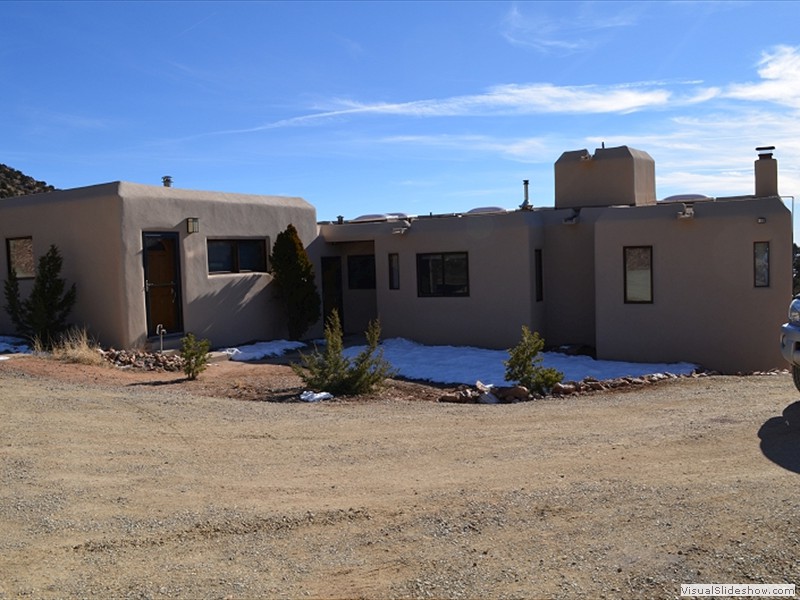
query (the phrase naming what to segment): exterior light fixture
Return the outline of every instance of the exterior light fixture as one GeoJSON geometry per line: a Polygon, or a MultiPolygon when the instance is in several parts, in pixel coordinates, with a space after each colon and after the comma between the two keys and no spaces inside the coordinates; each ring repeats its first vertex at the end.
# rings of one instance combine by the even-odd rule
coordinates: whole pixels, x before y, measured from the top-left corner
{"type": "Polygon", "coordinates": [[[757,223],[760,224],[765,224],[767,220],[765,217],[758,217],[757,219],[757,223]]]}
{"type": "Polygon", "coordinates": [[[187,233],[191,234],[199,232],[199,218],[186,218],[187,233]]]}

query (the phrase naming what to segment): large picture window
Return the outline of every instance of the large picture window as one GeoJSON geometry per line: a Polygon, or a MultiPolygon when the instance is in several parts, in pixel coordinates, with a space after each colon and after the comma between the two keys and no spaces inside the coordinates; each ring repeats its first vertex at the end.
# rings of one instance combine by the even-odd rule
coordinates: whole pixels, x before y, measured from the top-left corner
{"type": "Polygon", "coordinates": [[[653,295],[652,252],[652,246],[623,247],[624,259],[624,299],[626,303],[653,303],[653,295]]]}
{"type": "Polygon", "coordinates": [[[268,239],[257,239],[207,240],[208,270],[210,274],[221,273],[234,273],[267,272],[267,253],[268,239]]]}
{"type": "Polygon", "coordinates": [[[6,240],[6,245],[9,274],[13,269],[18,279],[27,279],[35,277],[35,261],[33,251],[33,246],[32,237],[22,237],[20,238],[10,238],[6,240]]]}
{"type": "Polygon", "coordinates": [[[374,255],[351,255],[347,257],[348,283],[348,288],[352,290],[376,289],[376,278],[375,259],[374,255]]]}
{"type": "Polygon", "coordinates": [[[769,287],[770,282],[769,254],[770,246],[769,242],[754,242],[754,287],[769,287]]]}
{"type": "Polygon", "coordinates": [[[449,253],[430,253],[417,255],[417,273],[418,297],[460,297],[469,296],[468,257],[467,252],[453,252],[449,253]]]}

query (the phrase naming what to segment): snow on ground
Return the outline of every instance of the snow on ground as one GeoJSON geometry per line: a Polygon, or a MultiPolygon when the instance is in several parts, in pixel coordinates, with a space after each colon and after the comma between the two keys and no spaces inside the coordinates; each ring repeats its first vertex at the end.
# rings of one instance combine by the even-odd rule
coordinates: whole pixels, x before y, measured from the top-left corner
{"type": "MultiPolygon", "coordinates": [[[[494,385],[506,385],[504,361],[509,358],[506,350],[489,350],[470,347],[438,346],[426,346],[401,338],[384,340],[381,346],[385,358],[403,377],[440,383],[454,383],[473,384],[477,381],[494,385]]],[[[566,381],[579,381],[588,376],[601,380],[668,372],[676,375],[689,374],[696,369],[697,365],[686,363],[636,363],[612,361],[599,361],[586,356],[570,356],[551,352],[542,354],[542,366],[555,368],[563,373],[566,381]]],[[[269,356],[276,356],[303,346],[299,343],[280,340],[241,347],[230,353],[233,360],[255,360],[269,356]]],[[[366,346],[355,346],[345,349],[344,355],[352,358],[366,346]]]]}
{"type": "MultiPolygon", "coordinates": [[[[505,367],[503,362],[509,358],[506,350],[490,350],[471,347],[437,346],[427,346],[400,338],[384,340],[381,346],[385,358],[398,371],[398,375],[411,379],[451,384],[460,383],[472,385],[478,380],[488,385],[505,385],[505,367]]],[[[589,376],[602,380],[628,376],[639,376],[656,373],[689,374],[698,366],[687,362],[667,364],[661,363],[637,363],[595,360],[586,356],[571,356],[550,352],[542,354],[542,366],[555,368],[563,373],[565,381],[579,381],[589,376]]],[[[282,355],[291,351],[307,348],[303,342],[276,340],[223,350],[234,361],[253,361],[282,355]]],[[[0,354],[31,352],[24,340],[0,335],[0,354]]],[[[364,345],[345,348],[344,355],[351,358],[364,349],[364,345]]]]}
{"type": "Polygon", "coordinates": [[[240,361],[253,361],[282,355],[289,351],[305,348],[304,342],[280,340],[265,342],[260,342],[253,344],[236,348],[229,348],[222,351],[228,354],[231,360],[240,361]]]}
{"type": "Polygon", "coordinates": [[[30,348],[24,339],[7,336],[0,336],[0,354],[11,353],[26,353],[30,352],[30,348]]]}

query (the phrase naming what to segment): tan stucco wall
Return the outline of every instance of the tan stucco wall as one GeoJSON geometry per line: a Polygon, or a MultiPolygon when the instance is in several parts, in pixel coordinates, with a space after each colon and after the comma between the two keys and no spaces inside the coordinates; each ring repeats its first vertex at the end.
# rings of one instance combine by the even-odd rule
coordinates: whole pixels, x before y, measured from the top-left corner
{"type": "MultiPolygon", "coordinates": [[[[178,232],[180,241],[180,260],[184,329],[211,340],[214,347],[250,341],[286,337],[284,319],[271,290],[271,274],[208,275],[206,238],[269,237],[270,242],[292,222],[305,245],[311,244],[317,233],[315,208],[300,198],[246,195],[187,190],[117,182],[107,184],[0,201],[1,272],[7,277],[5,238],[32,235],[37,257],[45,253],[51,242],[58,246],[64,258],[63,276],[71,283],[76,282],[78,298],[71,320],[80,325],[86,325],[102,344],[123,347],[143,347],[147,341],[142,232],[178,232]],[[200,218],[200,233],[186,234],[186,217],[200,218]]],[[[6,313],[0,314],[0,332],[11,333],[12,327],[6,313]]],[[[24,281],[22,287],[23,295],[29,291],[32,282],[24,281]]]]}
{"type": "Polygon", "coordinates": [[[534,265],[532,242],[542,237],[530,225],[538,221],[538,214],[532,211],[499,214],[467,215],[456,217],[414,219],[404,234],[392,234],[399,223],[323,225],[320,232],[325,239],[338,241],[363,239],[364,235],[374,239],[377,287],[375,294],[384,337],[404,337],[428,344],[454,344],[480,346],[490,348],[506,348],[519,341],[522,324],[529,325],[534,315],[541,315],[541,308],[534,309],[533,271],[534,265]],[[418,253],[468,252],[470,291],[469,297],[445,297],[421,298],[417,296],[416,259],[418,253]],[[400,268],[400,290],[389,290],[388,257],[390,253],[398,253],[400,268]]]}
{"type": "MultiPolygon", "coordinates": [[[[119,344],[125,336],[124,317],[124,302],[120,256],[122,249],[120,235],[121,205],[114,183],[90,187],[0,200],[0,271],[4,281],[7,275],[6,238],[32,236],[34,252],[37,261],[54,243],[63,257],[62,277],[70,284],[76,283],[77,302],[69,320],[78,326],[86,326],[92,335],[119,344]]],[[[5,311],[0,311],[0,332],[13,333],[13,327],[5,311]]],[[[20,286],[21,296],[28,297],[34,280],[22,280],[20,286]]]]}
{"type": "Polygon", "coordinates": [[[575,215],[574,210],[556,210],[542,211],[542,222],[544,226],[545,295],[545,325],[543,334],[548,345],[595,345],[595,314],[594,299],[595,291],[594,268],[594,229],[596,221],[603,209],[585,208],[578,213],[573,224],[563,223],[575,215]]]}
{"type": "Polygon", "coordinates": [[[123,200],[123,241],[125,248],[125,297],[131,300],[127,310],[129,338],[134,345],[146,342],[146,311],[143,287],[144,282],[142,232],[173,231],[180,234],[184,331],[210,339],[213,347],[286,337],[286,332],[283,316],[271,286],[272,274],[208,274],[206,242],[208,238],[227,239],[261,237],[269,236],[270,245],[290,223],[295,226],[304,245],[308,245],[316,235],[315,208],[300,198],[242,195],[147,186],[123,182],[120,189],[123,200]],[[186,234],[187,217],[197,217],[200,223],[200,233],[186,234]]]}
{"type": "Polygon", "coordinates": [[[637,209],[609,209],[597,220],[595,242],[596,270],[597,352],[599,358],[652,362],[690,361],[726,373],[783,367],[776,337],[791,297],[791,255],[792,241],[790,213],[779,198],[694,203],[693,219],[678,219],[677,215],[684,205],[669,204],[637,209]],[[653,304],[625,304],[623,300],[623,246],[653,245],[653,304]],[[770,241],[770,287],[754,288],[753,242],[770,241]],[[763,225],[756,222],[759,215],[767,220],[763,225]]]}

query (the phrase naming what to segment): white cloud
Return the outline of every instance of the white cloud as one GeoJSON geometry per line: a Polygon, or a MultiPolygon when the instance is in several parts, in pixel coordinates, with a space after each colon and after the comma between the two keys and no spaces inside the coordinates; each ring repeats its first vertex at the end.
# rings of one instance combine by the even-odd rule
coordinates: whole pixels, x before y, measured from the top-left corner
{"type": "Polygon", "coordinates": [[[501,34],[506,41],[515,46],[530,48],[544,54],[570,54],[592,50],[604,42],[600,34],[615,29],[632,26],[637,23],[642,8],[636,4],[618,5],[624,7],[613,14],[609,14],[607,3],[601,12],[595,11],[595,4],[591,2],[574,3],[568,17],[555,18],[548,15],[541,9],[547,5],[538,3],[524,3],[526,9],[531,7],[537,12],[523,13],[517,4],[512,5],[503,20],[501,34]]]}
{"type": "Polygon", "coordinates": [[[800,109],[800,51],[797,47],[779,46],[772,50],[762,53],[762,57],[758,64],[758,73],[762,80],[755,83],[731,84],[724,94],[730,98],[752,101],[765,101],[800,109]]]}

